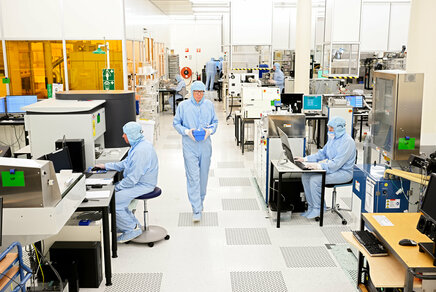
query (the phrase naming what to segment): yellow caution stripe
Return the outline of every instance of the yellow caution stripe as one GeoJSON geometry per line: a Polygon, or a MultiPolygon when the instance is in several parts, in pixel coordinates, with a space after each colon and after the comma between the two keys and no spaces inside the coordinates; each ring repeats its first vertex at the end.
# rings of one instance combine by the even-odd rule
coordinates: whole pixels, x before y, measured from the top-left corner
{"type": "Polygon", "coordinates": [[[321,76],[326,78],[333,79],[357,79],[360,77],[358,76],[343,76],[327,75],[323,75],[321,76]]]}
{"type": "Polygon", "coordinates": [[[268,71],[273,69],[271,68],[232,68],[232,70],[240,71],[251,70],[263,70],[268,71]]]}

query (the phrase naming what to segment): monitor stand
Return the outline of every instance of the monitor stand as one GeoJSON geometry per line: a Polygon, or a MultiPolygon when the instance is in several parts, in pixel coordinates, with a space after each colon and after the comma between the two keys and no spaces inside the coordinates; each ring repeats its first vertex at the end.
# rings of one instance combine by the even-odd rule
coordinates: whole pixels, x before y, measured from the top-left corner
{"type": "Polygon", "coordinates": [[[285,154],[283,150],[278,161],[278,162],[279,165],[283,165],[289,162],[289,160],[287,159],[285,154]]]}
{"type": "Polygon", "coordinates": [[[424,253],[424,252],[432,257],[433,261],[433,265],[436,266],[436,254],[435,247],[436,247],[434,242],[420,242],[421,243],[418,243],[420,252],[424,253]]]}

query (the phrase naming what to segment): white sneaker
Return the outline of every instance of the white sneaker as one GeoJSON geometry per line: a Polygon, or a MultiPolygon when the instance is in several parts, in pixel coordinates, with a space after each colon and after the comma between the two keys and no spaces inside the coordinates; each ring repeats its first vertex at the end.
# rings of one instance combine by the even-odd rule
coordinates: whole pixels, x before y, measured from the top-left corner
{"type": "Polygon", "coordinates": [[[192,220],[195,224],[196,223],[200,222],[201,218],[201,213],[193,213],[192,220]]]}

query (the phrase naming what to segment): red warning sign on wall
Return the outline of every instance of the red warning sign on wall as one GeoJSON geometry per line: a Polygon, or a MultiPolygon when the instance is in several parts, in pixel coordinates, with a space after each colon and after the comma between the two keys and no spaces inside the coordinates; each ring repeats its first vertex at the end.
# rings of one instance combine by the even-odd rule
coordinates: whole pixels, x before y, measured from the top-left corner
{"type": "Polygon", "coordinates": [[[185,52],[189,52],[189,48],[185,48],[185,52]]]}
{"type": "Polygon", "coordinates": [[[197,48],[196,51],[197,53],[201,53],[201,48],[197,48]]]}

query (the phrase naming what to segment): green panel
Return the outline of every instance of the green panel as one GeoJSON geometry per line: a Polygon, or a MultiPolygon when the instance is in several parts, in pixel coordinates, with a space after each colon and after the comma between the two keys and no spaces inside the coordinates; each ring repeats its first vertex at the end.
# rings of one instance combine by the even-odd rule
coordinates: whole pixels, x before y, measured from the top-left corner
{"type": "Polygon", "coordinates": [[[97,117],[97,123],[100,123],[100,114],[98,114],[97,117]]]}
{"type": "Polygon", "coordinates": [[[5,187],[25,187],[24,171],[17,171],[16,170],[14,174],[12,174],[8,171],[2,171],[1,174],[2,182],[2,186],[5,187]]]}
{"type": "Polygon", "coordinates": [[[53,97],[52,84],[47,84],[47,94],[48,98],[52,98],[53,97]]]}
{"type": "Polygon", "coordinates": [[[10,84],[10,79],[5,77],[5,78],[2,79],[2,83],[5,84],[10,84]]]}
{"type": "Polygon", "coordinates": [[[104,69],[102,70],[103,80],[103,89],[106,90],[113,90],[115,89],[115,85],[114,80],[115,80],[114,73],[114,69],[104,69]]]}
{"type": "Polygon", "coordinates": [[[398,149],[401,150],[415,150],[415,138],[399,138],[398,145],[398,149]]]}

